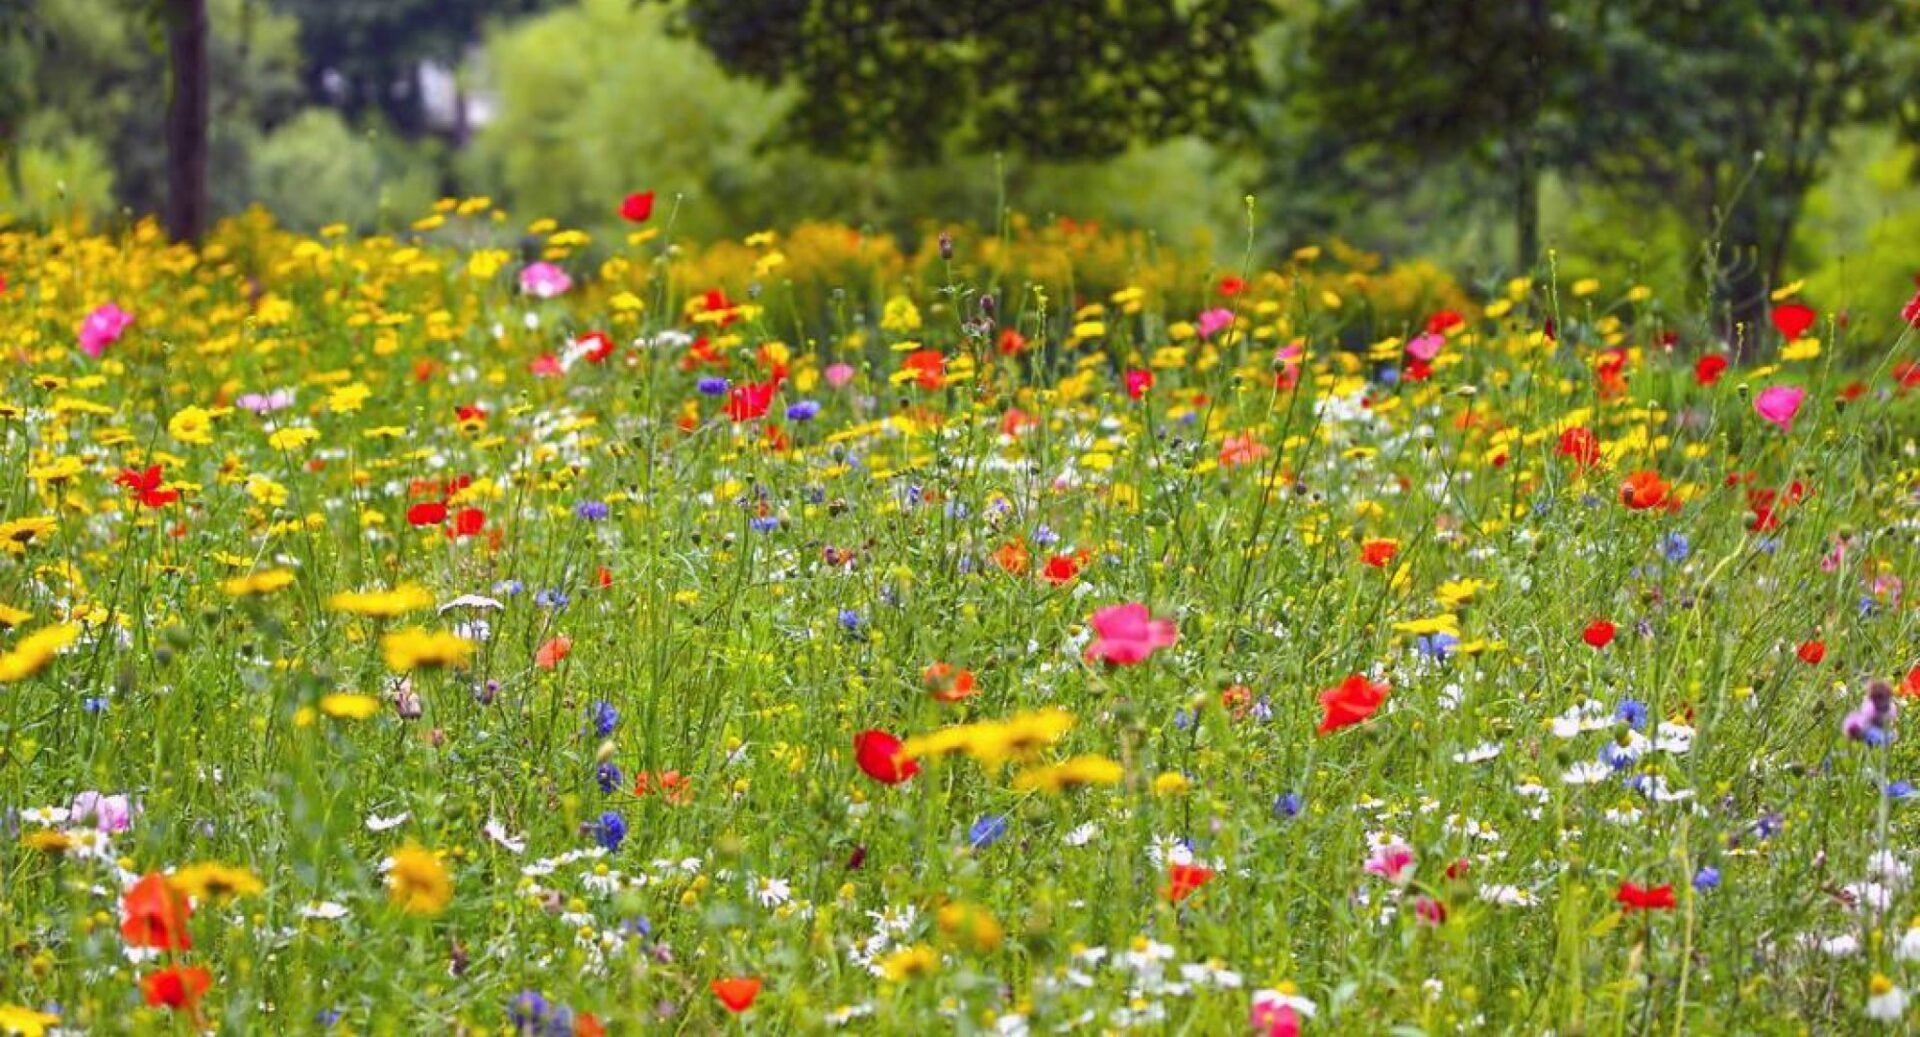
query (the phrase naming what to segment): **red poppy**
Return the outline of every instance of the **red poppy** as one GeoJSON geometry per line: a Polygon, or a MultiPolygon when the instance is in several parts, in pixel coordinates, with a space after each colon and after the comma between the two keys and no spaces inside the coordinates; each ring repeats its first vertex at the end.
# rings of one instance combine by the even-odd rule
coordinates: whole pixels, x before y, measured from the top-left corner
{"type": "Polygon", "coordinates": [[[1596,376],[1602,398],[1611,399],[1624,395],[1628,387],[1624,377],[1624,371],[1627,361],[1627,353],[1620,349],[1612,349],[1602,353],[1596,366],[1596,376]]]}
{"type": "Polygon", "coordinates": [[[208,970],[198,966],[173,966],[142,977],[141,987],[148,1006],[176,1009],[192,1009],[200,998],[211,987],[212,977],[208,970]]]}
{"type": "MultiPolygon", "coordinates": [[[[1920,328],[1920,290],[1916,290],[1915,294],[1903,307],[1901,311],[1901,318],[1911,327],[1920,328]]],[[[1915,276],[1916,283],[1920,285],[1920,276],[1915,276]]]]}
{"type": "Polygon", "coordinates": [[[1819,665],[1824,659],[1826,655],[1826,647],[1823,641],[1817,640],[1808,640],[1797,647],[1796,654],[1800,660],[1808,665],[1819,665]]]}
{"type": "Polygon", "coordinates": [[[1039,575],[1045,582],[1056,585],[1064,585],[1075,579],[1082,568],[1082,560],[1076,555],[1063,555],[1052,555],[1044,565],[1039,575]]]}
{"type": "Polygon", "coordinates": [[[123,897],[121,933],[128,946],[172,950],[191,950],[191,939],[186,926],[192,912],[191,903],[176,891],[160,873],[149,873],[133,885],[123,897]]]}
{"type": "Polygon", "coordinates": [[[1216,873],[1212,870],[1198,865],[1174,863],[1169,865],[1168,873],[1169,881],[1166,892],[1169,900],[1178,904],[1213,878],[1216,873]]]}
{"type": "Polygon", "coordinates": [[[1464,324],[1464,319],[1462,315],[1455,311],[1443,309],[1431,315],[1425,325],[1425,331],[1434,334],[1444,334],[1453,328],[1464,324]]]}
{"type": "Polygon", "coordinates": [[[944,383],[945,367],[945,356],[939,350],[923,349],[909,353],[904,360],[902,370],[913,374],[913,381],[919,388],[931,390],[941,388],[944,383]]]}
{"type": "Polygon", "coordinates": [[[1603,619],[1593,621],[1583,630],[1582,639],[1588,645],[1596,649],[1602,649],[1612,642],[1616,634],[1616,628],[1614,624],[1603,619]]]}
{"type": "Polygon", "coordinates": [[[1368,539],[1362,543],[1360,550],[1360,559],[1366,565],[1377,568],[1385,567],[1398,553],[1398,542],[1388,539],[1368,539]]]}
{"type": "Polygon", "coordinates": [[[1126,390],[1130,398],[1136,401],[1142,399],[1147,391],[1154,383],[1154,377],[1150,371],[1142,369],[1133,369],[1126,372],[1124,377],[1126,390]]]}
{"type": "Polygon", "coordinates": [[[1374,714],[1386,701],[1390,689],[1388,685],[1375,683],[1356,673],[1346,678],[1340,685],[1322,692],[1319,699],[1325,714],[1315,733],[1324,735],[1338,729],[1362,722],[1374,714]]]}
{"type": "Polygon", "coordinates": [[[763,383],[750,383],[734,387],[730,392],[725,409],[729,417],[736,422],[758,419],[768,412],[778,385],[777,380],[763,383]]]}
{"type": "Polygon", "coordinates": [[[941,702],[956,702],[971,696],[976,691],[974,674],[969,670],[956,668],[946,662],[937,662],[922,670],[922,680],[932,697],[941,702]]]}
{"type": "Polygon", "coordinates": [[[573,1037],[605,1037],[606,1031],[605,1027],[596,1016],[590,1013],[583,1013],[576,1017],[573,1032],[573,1037]]]}
{"type": "Polygon", "coordinates": [[[1230,297],[1237,295],[1246,289],[1247,283],[1244,279],[1237,276],[1230,275],[1221,278],[1217,289],[1220,295],[1230,297]]]}
{"type": "Polygon", "coordinates": [[[1724,357],[1716,354],[1708,354],[1699,358],[1694,367],[1694,376],[1697,384],[1704,386],[1711,386],[1718,380],[1729,365],[1729,361],[1724,357]]]}
{"type": "Polygon", "coordinates": [[[744,1012],[753,1004],[762,988],[762,982],[759,978],[745,977],[735,977],[726,979],[717,979],[710,982],[710,988],[715,995],[729,1011],[736,1013],[744,1012]]]}
{"type": "Polygon", "coordinates": [[[1445,876],[1451,880],[1458,880],[1464,877],[1469,873],[1471,865],[1468,859],[1463,857],[1457,859],[1448,865],[1445,871],[1445,876]]]}
{"type": "Polygon", "coordinates": [[[1920,364],[1912,361],[1901,361],[1893,366],[1891,373],[1897,385],[1904,389],[1909,388],[1920,387],[1920,364]]]}
{"type": "Polygon", "coordinates": [[[1025,350],[1028,343],[1026,338],[1013,328],[1009,327],[1003,329],[998,337],[996,345],[1000,354],[1004,356],[1017,355],[1025,350]]]}
{"type": "Polygon", "coordinates": [[[443,502],[436,501],[414,505],[409,508],[406,517],[411,526],[420,527],[438,525],[446,520],[448,513],[447,506],[443,502]]]}
{"type": "Polygon", "coordinates": [[[683,805],[691,801],[693,796],[693,786],[692,779],[672,770],[652,774],[643,771],[636,774],[634,794],[642,798],[657,791],[668,804],[683,805]]]}
{"type": "Polygon", "coordinates": [[[1800,303],[1786,303],[1773,308],[1770,314],[1771,321],[1776,330],[1787,340],[1798,339],[1812,326],[1817,318],[1817,312],[1810,307],[1800,303]]]}
{"type": "Polygon", "coordinates": [[[453,537],[469,537],[478,535],[484,529],[486,518],[485,512],[477,508],[465,508],[456,513],[449,534],[453,537]]]}
{"type": "Polygon", "coordinates": [[[149,508],[158,508],[177,501],[180,496],[176,490],[163,488],[163,468],[159,465],[153,465],[143,470],[123,469],[115,479],[116,483],[127,488],[142,505],[149,508]]]}
{"type": "Polygon", "coordinates": [[[1655,471],[1643,470],[1631,474],[1622,488],[1622,501],[1631,510],[1644,510],[1669,504],[1670,486],[1655,471]]]}
{"type": "Polygon", "coordinates": [[[854,739],[856,762],[860,769],[875,781],[890,785],[902,783],[917,774],[920,768],[918,762],[901,756],[902,741],[896,737],[875,728],[858,733],[854,739]]]}
{"type": "Polygon", "coordinates": [[[581,356],[589,362],[602,363],[611,357],[615,349],[615,342],[606,332],[595,330],[587,333],[574,340],[574,345],[584,350],[581,356]]]}
{"type": "Polygon", "coordinates": [[[646,222],[652,214],[657,193],[650,190],[630,194],[625,197],[620,208],[620,215],[626,221],[636,223],[646,222]]]}
{"type": "Polygon", "coordinates": [[[1673,889],[1670,884],[1649,888],[1644,888],[1623,880],[1614,899],[1627,911],[1644,910],[1671,910],[1677,907],[1673,889]]]}
{"type": "Polygon", "coordinates": [[[1598,462],[1600,455],[1600,445],[1596,434],[1590,429],[1583,426],[1575,426],[1562,432],[1556,450],[1557,455],[1571,458],[1580,468],[1592,467],[1598,462]]]}
{"type": "Polygon", "coordinates": [[[1920,665],[1915,665],[1906,675],[1904,682],[1904,693],[1909,696],[1920,697],[1920,665]]]}

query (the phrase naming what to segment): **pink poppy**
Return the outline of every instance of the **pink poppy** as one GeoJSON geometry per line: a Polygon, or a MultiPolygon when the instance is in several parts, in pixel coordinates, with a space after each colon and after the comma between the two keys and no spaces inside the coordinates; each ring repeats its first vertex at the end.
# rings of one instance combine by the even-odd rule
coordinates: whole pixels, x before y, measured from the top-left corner
{"type": "Polygon", "coordinates": [[[549,262],[536,262],[524,268],[520,274],[519,281],[522,293],[542,299],[550,299],[566,293],[572,286],[571,278],[559,267],[549,262]]]}
{"type": "Polygon", "coordinates": [[[1415,337],[1407,343],[1406,350],[1409,355],[1418,360],[1429,363],[1439,354],[1445,344],[1444,336],[1436,333],[1428,332],[1415,337]]]}
{"type": "Polygon", "coordinates": [[[1170,620],[1153,618],[1145,604],[1131,603],[1100,608],[1089,619],[1095,636],[1084,652],[1088,661],[1103,661],[1117,665],[1133,665],[1144,661],[1157,650],[1174,644],[1178,636],[1176,625],[1170,620]]]}
{"type": "Polygon", "coordinates": [[[1789,432],[1805,397],[1807,390],[1794,386],[1773,386],[1764,390],[1755,398],[1754,407],[1757,414],[1765,420],[1777,425],[1784,431],[1789,432]]]}
{"type": "Polygon", "coordinates": [[[1411,879],[1415,857],[1411,848],[1398,841],[1375,847],[1363,867],[1366,872],[1402,886],[1411,879]]]}
{"type": "Polygon", "coordinates": [[[78,334],[79,348],[89,356],[95,358],[101,357],[108,346],[117,341],[134,319],[132,314],[110,301],[94,309],[80,327],[78,334]]]}
{"type": "Polygon", "coordinates": [[[823,374],[829,385],[835,388],[843,387],[851,381],[856,373],[853,367],[845,363],[834,363],[825,368],[823,374]]]}
{"type": "Polygon", "coordinates": [[[1203,338],[1210,338],[1216,333],[1229,327],[1234,323],[1235,317],[1233,311],[1223,308],[1214,308],[1201,313],[1196,320],[1198,334],[1203,338]]]}

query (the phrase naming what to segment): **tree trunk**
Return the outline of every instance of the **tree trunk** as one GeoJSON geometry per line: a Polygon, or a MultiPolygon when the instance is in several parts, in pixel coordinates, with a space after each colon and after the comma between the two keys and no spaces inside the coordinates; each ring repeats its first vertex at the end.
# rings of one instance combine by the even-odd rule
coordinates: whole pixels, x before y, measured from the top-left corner
{"type": "Polygon", "coordinates": [[[205,234],[209,220],[208,177],[210,107],[209,20],[206,0],[166,0],[166,25],[168,41],[170,82],[166,123],[166,160],[168,195],[164,222],[170,238],[177,242],[197,243],[205,234]]]}
{"type": "Polygon", "coordinates": [[[1532,141],[1529,136],[1520,143],[1516,174],[1514,205],[1517,274],[1530,272],[1538,261],[1540,242],[1539,166],[1532,141]]]}

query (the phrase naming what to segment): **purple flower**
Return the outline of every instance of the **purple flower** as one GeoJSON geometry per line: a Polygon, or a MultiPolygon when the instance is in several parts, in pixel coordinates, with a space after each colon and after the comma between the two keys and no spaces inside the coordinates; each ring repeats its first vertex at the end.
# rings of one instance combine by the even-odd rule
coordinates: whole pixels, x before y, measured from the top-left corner
{"type": "Polygon", "coordinates": [[[785,414],[789,420],[797,422],[804,422],[812,420],[819,414],[821,407],[818,402],[811,400],[801,400],[788,406],[785,414]]]}
{"type": "Polygon", "coordinates": [[[725,377],[707,376],[699,379],[696,385],[697,390],[704,395],[713,396],[725,395],[729,391],[730,383],[725,377]]]}

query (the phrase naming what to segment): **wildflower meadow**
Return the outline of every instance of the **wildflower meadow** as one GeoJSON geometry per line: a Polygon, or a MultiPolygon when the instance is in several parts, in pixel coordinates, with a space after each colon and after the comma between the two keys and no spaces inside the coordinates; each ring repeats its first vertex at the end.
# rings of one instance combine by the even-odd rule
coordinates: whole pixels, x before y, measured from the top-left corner
{"type": "Polygon", "coordinates": [[[678,235],[676,202],[644,192],[602,200],[612,228],[589,232],[450,198],[396,234],[285,231],[259,212],[221,222],[200,245],[170,245],[154,223],[0,230],[0,1033],[734,1034],[738,1033],[1605,1034],[1904,1032],[1920,1014],[1920,899],[1914,885],[1920,757],[1903,718],[1920,679],[1920,297],[1902,272],[1868,271],[1825,294],[1788,282],[1727,336],[1706,319],[1714,301],[1558,272],[1475,281],[1329,244],[1220,260],[1148,236],[1059,220],[929,228],[912,239],[824,221],[723,241],[678,235]]]}

